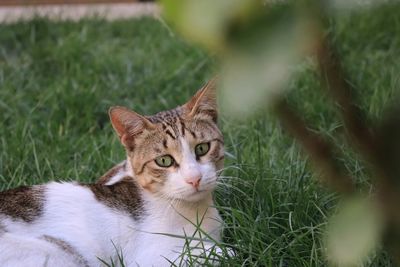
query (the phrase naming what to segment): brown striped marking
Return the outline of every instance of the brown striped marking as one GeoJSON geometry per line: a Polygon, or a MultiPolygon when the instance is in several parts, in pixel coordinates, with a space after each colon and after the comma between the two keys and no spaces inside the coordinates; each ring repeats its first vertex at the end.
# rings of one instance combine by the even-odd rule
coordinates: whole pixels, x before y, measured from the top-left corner
{"type": "Polygon", "coordinates": [[[175,140],[177,137],[172,134],[170,130],[166,130],[166,132],[165,133],[169,135],[171,138],[175,140]]]}
{"type": "Polygon", "coordinates": [[[90,266],[87,260],[71,245],[69,243],[62,239],[47,235],[43,235],[40,239],[44,240],[56,246],[66,253],[67,254],[73,257],[74,261],[80,266],[85,267],[90,267],[90,266]]]}
{"type": "Polygon", "coordinates": [[[26,222],[32,222],[41,215],[43,211],[44,201],[44,186],[22,186],[20,187],[1,192],[0,193],[0,213],[4,214],[11,217],[15,219],[20,219],[26,222]]]}
{"type": "Polygon", "coordinates": [[[164,138],[162,143],[164,148],[167,149],[168,149],[167,140],[165,139],[164,138]]]}
{"type": "Polygon", "coordinates": [[[127,176],[120,181],[116,183],[111,185],[93,184],[83,185],[88,187],[93,193],[98,201],[102,202],[102,203],[111,208],[129,213],[135,220],[139,219],[143,214],[143,202],[141,198],[140,191],[138,186],[132,177],[127,176]]]}

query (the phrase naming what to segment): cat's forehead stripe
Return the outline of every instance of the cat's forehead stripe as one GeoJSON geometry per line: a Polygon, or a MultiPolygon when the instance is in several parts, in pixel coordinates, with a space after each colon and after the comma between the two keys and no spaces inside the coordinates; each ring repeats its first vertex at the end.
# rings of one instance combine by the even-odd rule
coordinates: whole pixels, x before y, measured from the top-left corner
{"type": "Polygon", "coordinates": [[[180,119],[181,128],[181,132],[182,136],[185,136],[185,125],[183,121],[181,120],[180,119]]]}
{"type": "Polygon", "coordinates": [[[209,115],[200,114],[196,115],[195,119],[195,127],[189,121],[189,125],[185,122],[187,122],[183,117],[182,110],[181,108],[177,108],[171,110],[163,111],[156,114],[148,117],[151,122],[161,124],[163,132],[171,138],[175,140],[180,136],[185,137],[186,133],[190,133],[193,138],[197,138],[200,136],[201,139],[205,139],[206,135],[204,131],[208,128],[212,131],[216,131],[219,132],[218,128],[215,123],[216,122],[210,121],[209,115]]]}
{"type": "Polygon", "coordinates": [[[165,139],[163,139],[163,147],[166,149],[168,149],[167,140],[165,139]]]}
{"type": "Polygon", "coordinates": [[[170,130],[166,130],[165,133],[169,135],[171,138],[175,140],[177,137],[175,135],[174,136],[170,130]]]}

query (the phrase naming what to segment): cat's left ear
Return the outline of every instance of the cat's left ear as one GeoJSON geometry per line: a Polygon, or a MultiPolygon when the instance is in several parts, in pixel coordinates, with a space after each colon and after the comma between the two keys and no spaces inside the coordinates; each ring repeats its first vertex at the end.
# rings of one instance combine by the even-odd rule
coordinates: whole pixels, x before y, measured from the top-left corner
{"type": "Polygon", "coordinates": [[[205,115],[210,117],[215,122],[217,122],[218,113],[217,110],[217,102],[216,95],[217,95],[216,91],[217,77],[211,80],[200,89],[183,107],[186,111],[187,116],[191,116],[192,117],[199,114],[205,115]]]}

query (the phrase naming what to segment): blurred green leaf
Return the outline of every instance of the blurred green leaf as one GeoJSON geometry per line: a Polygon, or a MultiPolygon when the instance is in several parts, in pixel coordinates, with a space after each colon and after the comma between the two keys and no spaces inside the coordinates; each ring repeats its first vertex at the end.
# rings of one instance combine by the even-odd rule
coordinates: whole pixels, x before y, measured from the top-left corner
{"type": "Polygon", "coordinates": [[[233,21],[250,13],[249,11],[256,5],[260,5],[260,1],[256,0],[220,0],[216,1],[210,0],[185,0],[160,0],[164,8],[163,13],[166,19],[170,22],[187,38],[193,41],[201,44],[212,50],[223,50],[226,45],[225,40],[226,32],[233,21]]]}
{"type": "Polygon", "coordinates": [[[260,51],[260,57],[256,58],[246,55],[241,56],[237,55],[228,59],[224,62],[223,72],[221,78],[221,89],[222,93],[221,100],[222,108],[226,114],[236,117],[245,117],[259,109],[265,107],[273,100],[275,96],[281,93],[280,91],[285,87],[286,83],[289,79],[290,67],[294,62],[295,58],[292,51],[286,51],[276,46],[274,51],[268,55],[265,51],[260,51]]]}
{"type": "Polygon", "coordinates": [[[254,0],[221,0],[217,1],[207,0],[198,1],[192,0],[164,0],[164,13],[167,19],[175,25],[178,30],[191,40],[204,45],[213,51],[218,51],[222,64],[221,86],[222,92],[222,107],[228,114],[236,117],[249,115],[256,110],[267,106],[274,97],[282,92],[290,78],[291,70],[302,58],[316,38],[314,30],[315,26],[302,6],[294,4],[290,1],[277,3],[254,0]]]}
{"type": "Polygon", "coordinates": [[[383,225],[381,214],[376,204],[370,199],[358,197],[345,200],[339,207],[339,211],[336,215],[332,217],[328,225],[326,240],[327,252],[328,259],[332,264],[340,266],[353,266],[360,265],[377,246],[379,243],[383,225]]]}
{"type": "Polygon", "coordinates": [[[236,29],[236,33],[231,33],[231,49],[223,58],[223,70],[221,80],[222,98],[222,106],[226,113],[235,117],[249,115],[258,109],[265,108],[279,96],[286,88],[295,67],[311,50],[317,39],[314,28],[319,27],[291,5],[277,8],[271,8],[258,19],[254,19],[240,29],[236,29]]]}

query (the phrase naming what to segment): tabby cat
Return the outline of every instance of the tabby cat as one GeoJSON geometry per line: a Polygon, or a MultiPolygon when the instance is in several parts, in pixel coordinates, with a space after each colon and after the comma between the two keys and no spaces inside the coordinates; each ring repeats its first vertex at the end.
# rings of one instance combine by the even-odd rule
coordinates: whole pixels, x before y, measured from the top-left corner
{"type": "Polygon", "coordinates": [[[0,193],[0,266],[36,267],[41,266],[71,267],[76,266],[103,266],[102,261],[113,262],[118,266],[122,254],[125,266],[168,266],[173,262],[186,261],[181,255],[186,246],[197,247],[192,254],[199,255],[214,246],[213,240],[220,240],[221,219],[214,206],[212,192],[216,185],[219,172],[222,168],[224,159],[223,138],[217,126],[217,109],[215,88],[215,82],[211,81],[201,89],[185,104],[174,109],[160,112],[150,116],[143,116],[123,107],[112,107],[109,112],[112,125],[126,151],[127,159],[110,170],[94,184],[84,184],[77,182],[52,182],[43,185],[23,186],[0,193]],[[208,235],[207,241],[198,240],[208,235]],[[195,237],[186,240],[182,236],[195,237]],[[199,225],[204,232],[198,230],[199,225]]]}

